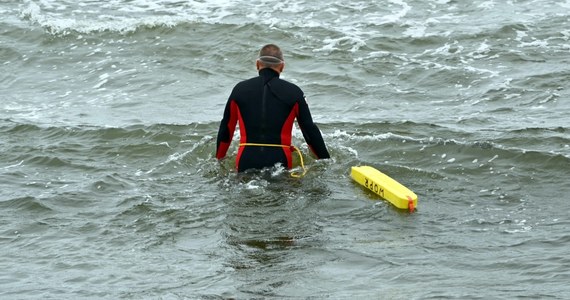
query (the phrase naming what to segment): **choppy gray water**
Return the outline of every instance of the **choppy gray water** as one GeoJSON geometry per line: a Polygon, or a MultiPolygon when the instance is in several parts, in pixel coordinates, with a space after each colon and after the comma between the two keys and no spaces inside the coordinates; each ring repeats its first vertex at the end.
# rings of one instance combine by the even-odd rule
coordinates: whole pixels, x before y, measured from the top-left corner
{"type": "MultiPolygon", "coordinates": [[[[213,1],[112,1],[31,0],[0,2],[0,299],[207,299],[228,298],[431,299],[570,299],[569,171],[570,167],[569,103],[570,59],[570,1],[453,1],[449,0],[329,1],[213,1]],[[229,159],[219,166],[214,157],[216,132],[227,96],[235,83],[255,75],[253,60],[258,47],[273,41],[285,50],[287,65],[283,77],[302,86],[333,157],[325,162],[308,159],[309,174],[301,180],[290,178],[286,172],[237,177],[229,159]],[[417,213],[401,212],[350,181],[350,165],[372,165],[410,187],[419,197],[417,213]]],[[[307,151],[299,132],[295,131],[294,143],[307,151]]]]}

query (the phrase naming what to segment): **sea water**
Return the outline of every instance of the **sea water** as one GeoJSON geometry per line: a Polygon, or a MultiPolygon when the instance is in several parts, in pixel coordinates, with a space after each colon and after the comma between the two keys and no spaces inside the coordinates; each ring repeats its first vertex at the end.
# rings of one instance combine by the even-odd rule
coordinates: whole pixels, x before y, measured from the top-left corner
{"type": "Polygon", "coordinates": [[[569,217],[570,115],[570,1],[535,0],[475,1],[429,0],[290,1],[286,0],[122,1],[25,0],[0,2],[0,299],[425,299],[569,299],[570,293],[569,217]],[[237,82],[257,75],[253,63],[260,46],[274,42],[284,49],[286,66],[282,77],[302,87],[333,158],[326,160],[313,160],[299,130],[295,128],[293,142],[304,151],[308,174],[302,179],[291,178],[283,168],[256,175],[237,176],[233,167],[238,141],[231,145],[228,158],[220,163],[214,158],[216,135],[228,94],[237,82]],[[353,165],[371,165],[407,186],[420,197],[415,214],[399,210],[350,180],[349,171],[353,165]]]}

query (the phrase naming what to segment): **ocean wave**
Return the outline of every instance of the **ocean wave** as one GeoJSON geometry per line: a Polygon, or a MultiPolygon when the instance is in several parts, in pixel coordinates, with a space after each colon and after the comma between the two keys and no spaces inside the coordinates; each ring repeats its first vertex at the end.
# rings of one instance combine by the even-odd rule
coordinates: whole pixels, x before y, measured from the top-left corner
{"type": "MultiPolygon", "coordinates": [[[[180,124],[131,125],[123,128],[50,126],[44,127],[32,124],[23,124],[8,121],[0,126],[0,132],[4,132],[9,137],[8,144],[25,150],[16,152],[24,156],[27,151],[39,154],[13,160],[13,165],[20,161],[32,162],[48,166],[58,166],[66,163],[65,156],[78,157],[86,151],[93,155],[120,156],[133,161],[154,154],[167,158],[166,163],[183,160],[198,154],[198,159],[208,159],[214,149],[214,139],[219,122],[180,124]]],[[[417,150],[440,146],[451,147],[475,147],[482,150],[501,149],[512,152],[514,156],[534,151],[548,157],[559,155],[566,156],[567,146],[570,142],[565,134],[569,129],[565,127],[531,127],[502,132],[471,132],[429,123],[419,123],[408,121],[398,122],[339,123],[328,123],[320,124],[325,139],[333,149],[338,146],[347,147],[356,145],[367,148],[375,143],[389,143],[393,146],[400,144],[407,152],[411,146],[417,150]]],[[[294,129],[294,142],[303,143],[301,132],[294,129]]],[[[339,148],[338,151],[351,155],[348,148],[339,148]]],[[[239,140],[239,132],[234,138],[239,140]]]]}
{"type": "Polygon", "coordinates": [[[543,168],[562,173],[570,163],[570,140],[559,132],[566,130],[561,128],[547,129],[540,129],[538,134],[536,129],[516,130],[511,134],[490,135],[485,133],[459,131],[449,128],[427,124],[418,124],[411,122],[396,123],[342,124],[333,125],[327,124],[324,128],[342,128],[325,134],[327,142],[336,141],[336,143],[350,148],[363,159],[368,160],[372,157],[382,157],[381,161],[396,163],[400,161],[419,162],[418,167],[430,169],[433,165],[449,164],[453,165],[464,164],[484,165],[495,160],[500,157],[505,166],[512,165],[530,169],[543,168]]]}
{"type": "Polygon", "coordinates": [[[12,213],[23,214],[33,213],[42,214],[53,212],[54,210],[40,200],[35,197],[31,196],[25,196],[27,197],[22,197],[5,200],[0,201],[0,207],[4,211],[11,211],[12,213]]]}
{"type": "Polygon", "coordinates": [[[321,290],[329,297],[391,295],[405,299],[423,294],[432,298],[533,296],[552,299],[564,293],[566,269],[568,172],[570,161],[567,91],[570,31],[562,27],[568,19],[567,4],[543,0],[522,1],[392,0],[387,1],[205,0],[142,0],[124,1],[24,0],[0,2],[1,21],[0,54],[6,59],[0,81],[7,91],[0,96],[0,203],[5,274],[2,295],[8,297],[111,298],[156,297],[225,298],[318,296],[321,290]],[[255,51],[266,42],[275,42],[284,48],[288,66],[283,76],[302,87],[333,158],[315,161],[297,126],[292,141],[302,150],[308,172],[304,178],[291,178],[283,167],[243,176],[234,170],[239,134],[235,135],[226,160],[215,159],[217,130],[227,96],[236,81],[255,75],[255,51]],[[419,197],[417,213],[402,212],[350,179],[350,166],[371,165],[413,190],[419,197]],[[398,279],[404,286],[377,285],[386,278],[398,279]],[[429,288],[432,281],[446,283],[436,290],[429,288]],[[429,280],[409,281],[406,273],[429,280]],[[38,272],[38,266],[50,266],[50,272],[38,272]],[[504,281],[506,288],[492,285],[504,281]]]}
{"type": "Polygon", "coordinates": [[[105,31],[124,33],[134,32],[139,28],[153,28],[162,27],[171,28],[184,21],[184,19],[170,16],[153,16],[141,18],[136,18],[125,16],[113,16],[109,15],[96,17],[95,15],[91,15],[86,18],[78,18],[70,16],[64,16],[54,13],[46,12],[36,3],[30,2],[26,8],[22,9],[21,13],[21,17],[26,20],[43,28],[48,32],[55,35],[68,35],[73,32],[82,33],[107,32],[105,31]]]}
{"type": "MultiPolygon", "coordinates": [[[[278,182],[288,174],[277,169],[269,179],[264,177],[238,178],[234,170],[234,159],[238,142],[234,142],[229,150],[229,158],[219,163],[215,158],[215,135],[219,122],[178,125],[163,124],[127,126],[123,128],[85,127],[44,127],[36,125],[2,122],[0,132],[11,139],[1,149],[6,164],[0,167],[0,176],[8,186],[26,193],[36,193],[43,199],[59,203],[62,198],[72,205],[79,192],[104,197],[111,195],[120,199],[128,198],[123,206],[159,198],[164,193],[155,188],[166,186],[180,192],[174,197],[182,199],[193,193],[208,195],[218,189],[266,196],[267,189],[280,188],[272,182],[278,182]],[[188,185],[188,181],[203,183],[188,185]]],[[[352,165],[371,165],[400,180],[416,190],[425,190],[428,183],[439,179],[443,184],[448,181],[473,180],[487,184],[466,189],[474,192],[505,200],[526,197],[519,191],[506,191],[496,187],[502,182],[505,187],[513,182],[534,183],[536,174],[547,173],[551,182],[563,182],[570,164],[570,147],[559,146],[570,143],[565,134],[569,128],[532,128],[504,133],[492,132],[472,132],[433,124],[406,122],[335,123],[319,124],[333,159],[318,161],[311,157],[300,131],[294,131],[293,143],[302,149],[309,172],[301,187],[306,195],[328,193],[322,186],[323,180],[336,180],[347,175],[352,165]],[[496,178],[492,184],[489,178],[496,178]]],[[[13,197],[17,195],[4,193],[4,197],[13,197]]]]}
{"type": "Polygon", "coordinates": [[[425,26],[424,21],[412,22],[404,20],[413,8],[406,1],[396,0],[389,1],[388,5],[373,3],[360,3],[350,4],[340,1],[329,3],[314,3],[310,6],[300,5],[294,1],[283,1],[269,4],[264,1],[221,1],[217,0],[184,2],[167,0],[155,1],[118,2],[114,1],[95,1],[91,3],[79,3],[63,0],[52,2],[29,0],[20,5],[20,17],[43,28],[49,33],[57,35],[67,35],[74,32],[85,34],[96,32],[110,32],[129,33],[145,28],[171,28],[187,24],[217,24],[240,25],[256,24],[261,26],[279,30],[288,30],[296,28],[319,29],[323,30],[332,29],[342,34],[340,38],[330,37],[321,50],[325,51],[334,49],[336,45],[348,42],[352,44],[351,50],[354,51],[363,46],[367,38],[375,35],[378,31],[373,27],[384,26],[404,26],[409,36],[424,36],[420,29],[425,26]]]}

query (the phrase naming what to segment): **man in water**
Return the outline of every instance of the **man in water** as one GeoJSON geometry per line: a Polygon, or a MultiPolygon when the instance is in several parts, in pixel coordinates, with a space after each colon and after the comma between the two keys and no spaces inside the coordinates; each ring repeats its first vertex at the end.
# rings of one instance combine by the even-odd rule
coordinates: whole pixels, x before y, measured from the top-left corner
{"type": "Polygon", "coordinates": [[[273,44],[268,44],[261,49],[256,64],[259,76],[238,83],[232,91],[227,102],[218,132],[216,157],[219,161],[225,157],[233,137],[236,125],[239,120],[240,136],[240,144],[236,160],[238,173],[250,169],[262,169],[280,164],[290,169],[292,168],[292,149],[291,144],[293,123],[296,118],[306,142],[317,159],[331,158],[329,154],[319,129],[313,120],[302,90],[294,84],[279,78],[280,74],[284,68],[284,61],[283,54],[279,47],[273,44]]]}

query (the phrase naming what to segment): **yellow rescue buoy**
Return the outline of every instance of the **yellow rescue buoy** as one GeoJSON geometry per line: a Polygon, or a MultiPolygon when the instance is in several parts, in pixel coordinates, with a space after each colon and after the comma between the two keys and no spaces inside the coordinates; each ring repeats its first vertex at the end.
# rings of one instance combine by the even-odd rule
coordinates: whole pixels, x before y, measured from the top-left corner
{"type": "Polygon", "coordinates": [[[355,166],[351,168],[351,177],[358,183],[391,203],[401,209],[407,209],[411,212],[413,212],[417,206],[417,195],[406,187],[387,175],[372,167],[368,166],[355,166]]]}

